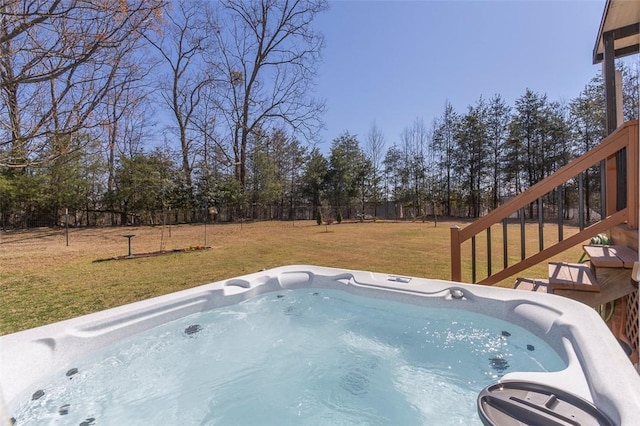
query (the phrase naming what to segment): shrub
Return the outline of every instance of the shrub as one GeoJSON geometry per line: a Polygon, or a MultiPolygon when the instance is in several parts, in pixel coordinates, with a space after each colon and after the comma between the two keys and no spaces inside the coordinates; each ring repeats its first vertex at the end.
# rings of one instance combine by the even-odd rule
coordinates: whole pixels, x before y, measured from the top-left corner
{"type": "Polygon", "coordinates": [[[323,219],[321,209],[319,206],[317,209],[316,216],[316,220],[318,225],[320,225],[323,223],[323,219]]]}
{"type": "Polygon", "coordinates": [[[338,210],[337,215],[337,223],[339,224],[341,223],[343,218],[341,210],[338,210]]]}

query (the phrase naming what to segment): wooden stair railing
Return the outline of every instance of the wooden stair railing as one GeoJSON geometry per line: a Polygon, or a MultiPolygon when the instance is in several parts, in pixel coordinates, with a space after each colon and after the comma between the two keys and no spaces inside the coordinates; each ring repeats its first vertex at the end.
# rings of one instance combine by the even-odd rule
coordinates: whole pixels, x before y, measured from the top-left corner
{"type": "Polygon", "coordinates": [[[605,139],[597,146],[515,197],[463,229],[456,226],[451,228],[451,280],[462,281],[462,244],[471,239],[471,282],[482,284],[494,284],[562,252],[600,233],[605,232],[617,225],[625,223],[632,229],[638,229],[638,119],[624,124],[605,139]],[[543,197],[595,165],[605,161],[605,192],[606,196],[605,217],[568,238],[563,238],[561,216],[558,231],[558,242],[544,249],[542,233],[543,221],[542,217],[543,197]],[[538,202],[539,220],[539,251],[527,257],[524,250],[524,208],[535,202],[538,202]],[[521,210],[521,261],[509,265],[506,240],[507,228],[507,218],[521,210]],[[616,178],[617,172],[616,153],[626,148],[627,206],[616,212],[616,178]],[[503,222],[503,269],[492,274],[491,245],[491,226],[503,222]],[[476,236],[484,232],[487,236],[487,276],[480,281],[476,281],[476,236]]]}

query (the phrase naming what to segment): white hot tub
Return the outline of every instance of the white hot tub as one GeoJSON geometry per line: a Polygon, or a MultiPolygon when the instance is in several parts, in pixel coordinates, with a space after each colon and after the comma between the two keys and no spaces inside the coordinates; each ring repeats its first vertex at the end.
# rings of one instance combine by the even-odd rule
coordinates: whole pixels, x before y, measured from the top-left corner
{"type": "MultiPolygon", "coordinates": [[[[572,399],[593,408],[613,425],[634,425],[640,417],[640,378],[617,342],[595,311],[577,302],[557,296],[443,281],[312,266],[286,266],[214,283],[136,303],[0,337],[1,420],[18,424],[69,422],[73,424],[114,424],[128,419],[132,424],[153,418],[158,409],[146,411],[145,402],[139,395],[127,403],[118,395],[83,405],[73,396],[80,393],[109,394],[86,366],[95,363],[117,375],[133,351],[154,353],[160,365],[151,370],[165,381],[155,387],[176,386],[169,394],[195,396],[166,402],[166,395],[155,395],[155,403],[172,409],[161,419],[185,424],[278,423],[282,424],[336,422],[333,411],[348,411],[349,421],[358,423],[357,411],[373,416],[366,422],[422,422],[444,424],[455,415],[450,412],[438,421],[425,405],[440,392],[437,388],[424,402],[417,399],[425,386],[456,387],[467,375],[475,400],[453,401],[445,395],[439,407],[463,405],[481,425],[481,416],[511,411],[500,404],[515,405],[511,416],[554,416],[559,397],[562,415],[571,417],[572,399]],[[464,338],[459,330],[472,330],[471,348],[481,354],[479,380],[471,372],[453,380],[451,386],[440,381],[451,371],[432,379],[424,374],[433,367],[455,363],[456,347],[464,338]],[[373,386],[395,387],[394,393],[407,393],[408,401],[396,402],[407,410],[366,400],[379,392],[373,386]],[[307,351],[282,362],[282,354],[269,355],[265,352],[288,342],[284,357],[297,347],[305,351],[326,340],[328,345],[318,357],[307,351]],[[180,361],[188,352],[195,360],[170,362],[170,346],[151,334],[156,329],[161,336],[173,335],[184,348],[177,356],[180,361]],[[209,368],[219,374],[226,370],[239,372],[232,378],[209,378],[187,390],[183,381],[195,381],[209,368]],[[251,394],[261,389],[265,398],[256,398],[224,415],[224,407],[242,400],[237,393],[251,394]],[[136,410],[119,418],[109,418],[110,404],[137,406],[136,410]],[[543,351],[546,346],[562,367],[547,368],[536,356],[543,351]],[[257,364],[278,372],[276,384],[266,384],[257,364]],[[323,303],[328,309],[320,314],[320,331],[311,331],[311,318],[323,303]],[[276,309],[274,316],[251,319],[248,310],[276,309]],[[247,381],[249,388],[221,391],[223,383],[247,381]],[[498,325],[480,326],[466,314],[500,321],[498,325]],[[536,401],[533,393],[548,388],[557,392],[543,401],[536,401]],[[514,333],[526,334],[538,340],[535,345],[518,342],[514,333]],[[279,382],[286,376],[303,387],[295,392],[279,382]],[[486,395],[475,407],[477,391],[487,386],[496,396],[486,395]],[[533,363],[534,369],[519,370],[517,356],[533,363]],[[514,387],[524,397],[496,395],[514,387]],[[396,417],[395,411],[416,411],[415,418],[396,417]],[[218,315],[210,326],[202,325],[207,313],[218,315]],[[216,352],[220,346],[237,349],[229,356],[216,352]],[[356,297],[365,305],[351,312],[349,306],[356,297]],[[422,316],[422,311],[435,310],[438,321],[422,316]],[[450,351],[443,356],[430,353],[437,346],[450,351]],[[365,314],[374,317],[373,325],[363,325],[365,314]],[[339,301],[343,317],[333,319],[339,301]],[[88,388],[73,388],[94,377],[88,388]],[[166,368],[177,371],[175,377],[167,378],[166,368]],[[357,359],[334,357],[333,351],[357,359]],[[408,325],[399,324],[404,316],[413,322],[408,325]],[[180,333],[171,332],[170,324],[177,324],[180,333]],[[315,363],[321,359],[328,360],[328,367],[315,363]],[[417,366],[405,364],[409,358],[416,360],[417,366]],[[295,369],[301,369],[302,378],[294,377],[295,369]],[[284,335],[285,327],[299,327],[284,335]],[[203,347],[208,338],[215,346],[203,347]],[[363,336],[367,328],[374,336],[363,336]],[[125,355],[113,353],[114,346],[125,355]],[[245,367],[252,374],[240,374],[245,367]],[[400,371],[404,377],[390,377],[400,371]],[[267,349],[258,349],[261,340],[267,349]],[[266,408],[276,413],[270,418],[266,408]],[[136,343],[138,336],[147,343],[136,343]],[[490,356],[492,352],[509,355],[490,356]]],[[[132,387],[143,388],[149,379],[139,379],[138,370],[122,373],[138,383],[132,387]]],[[[475,361],[465,359],[463,363],[473,370],[475,361]]],[[[139,364],[149,364],[145,357],[139,364]]]]}

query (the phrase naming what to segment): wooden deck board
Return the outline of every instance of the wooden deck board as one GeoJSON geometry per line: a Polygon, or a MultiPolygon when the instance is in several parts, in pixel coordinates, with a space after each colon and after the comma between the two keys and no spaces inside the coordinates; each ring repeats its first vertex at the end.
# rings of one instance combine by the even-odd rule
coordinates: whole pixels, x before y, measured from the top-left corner
{"type": "Polygon", "coordinates": [[[551,292],[548,286],[548,280],[541,279],[521,278],[517,278],[516,283],[515,281],[514,289],[528,291],[551,293],[551,292]]]}
{"type": "Polygon", "coordinates": [[[584,264],[551,262],[549,265],[549,287],[553,290],[573,290],[595,292],[600,292],[600,287],[593,273],[588,266],[584,264]]]}
{"type": "Polygon", "coordinates": [[[594,245],[585,245],[583,248],[585,252],[589,257],[592,264],[597,267],[620,268],[624,267],[630,270],[633,266],[634,262],[638,261],[638,253],[629,247],[617,245],[604,246],[594,245]]]}
{"type": "Polygon", "coordinates": [[[616,254],[616,252],[613,246],[585,245],[583,248],[584,252],[588,255],[591,263],[597,267],[616,267],[620,268],[624,266],[623,262],[616,254]]]}
{"type": "Polygon", "coordinates": [[[632,249],[628,247],[624,246],[616,246],[616,254],[623,262],[624,268],[629,269],[633,268],[634,263],[638,261],[638,253],[632,249]]]}

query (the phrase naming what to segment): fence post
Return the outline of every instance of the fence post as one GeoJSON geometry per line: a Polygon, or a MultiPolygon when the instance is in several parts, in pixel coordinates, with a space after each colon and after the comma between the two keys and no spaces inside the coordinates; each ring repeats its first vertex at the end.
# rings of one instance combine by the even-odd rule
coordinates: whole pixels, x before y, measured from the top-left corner
{"type": "Polygon", "coordinates": [[[461,282],[461,251],[459,234],[460,230],[460,226],[454,225],[450,227],[451,241],[451,280],[461,282]]]}

